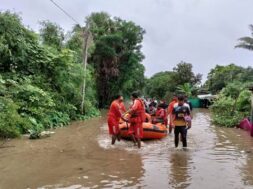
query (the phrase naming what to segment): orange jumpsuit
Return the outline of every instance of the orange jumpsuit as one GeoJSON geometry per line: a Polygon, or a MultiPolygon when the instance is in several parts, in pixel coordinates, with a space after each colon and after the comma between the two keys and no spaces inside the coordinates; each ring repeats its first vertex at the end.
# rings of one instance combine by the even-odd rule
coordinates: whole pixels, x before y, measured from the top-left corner
{"type": "Polygon", "coordinates": [[[108,122],[109,134],[114,135],[118,134],[119,132],[119,122],[121,117],[120,106],[119,102],[116,100],[114,100],[111,104],[108,114],[108,120],[107,120],[108,122]]]}
{"type": "Polygon", "coordinates": [[[156,118],[157,118],[160,119],[158,118],[163,119],[165,125],[167,125],[167,118],[166,111],[162,108],[156,111],[156,118]]]}
{"type": "MultiPolygon", "coordinates": [[[[173,100],[169,105],[168,107],[168,111],[167,111],[169,116],[172,115],[172,112],[174,108],[174,106],[177,102],[177,100],[173,100]]],[[[168,125],[172,125],[172,121],[170,119],[170,124],[168,125]]]]}
{"type": "Polygon", "coordinates": [[[134,136],[138,139],[144,138],[143,137],[143,129],[142,125],[145,119],[145,109],[143,103],[140,99],[135,99],[133,104],[130,110],[131,110],[130,125],[129,129],[128,134],[134,134],[134,136]]]}
{"type": "Polygon", "coordinates": [[[168,111],[166,112],[168,112],[168,116],[170,117],[169,129],[169,133],[171,133],[173,128],[172,127],[173,123],[172,122],[172,114],[174,107],[174,106],[177,102],[177,100],[173,99],[169,105],[168,107],[168,111]]]}
{"type": "Polygon", "coordinates": [[[118,105],[120,105],[120,109],[123,114],[124,112],[125,114],[126,110],[125,106],[123,102],[122,102],[118,105]]]}

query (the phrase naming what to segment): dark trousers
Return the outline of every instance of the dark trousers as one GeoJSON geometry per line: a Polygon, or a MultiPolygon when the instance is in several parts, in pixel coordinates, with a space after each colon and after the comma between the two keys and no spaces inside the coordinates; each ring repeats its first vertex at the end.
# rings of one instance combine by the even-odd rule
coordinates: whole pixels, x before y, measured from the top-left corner
{"type": "Polygon", "coordinates": [[[172,133],[173,128],[171,124],[169,124],[169,134],[172,133]]]}
{"type": "Polygon", "coordinates": [[[187,140],[186,135],[187,137],[187,131],[186,126],[176,126],[174,130],[175,138],[175,147],[178,147],[179,139],[179,134],[181,134],[182,139],[183,147],[187,147],[187,140]]]}

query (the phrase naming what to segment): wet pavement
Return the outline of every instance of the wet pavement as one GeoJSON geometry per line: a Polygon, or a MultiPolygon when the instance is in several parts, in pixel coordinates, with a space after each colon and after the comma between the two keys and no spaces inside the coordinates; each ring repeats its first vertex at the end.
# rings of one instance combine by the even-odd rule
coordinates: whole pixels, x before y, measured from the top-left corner
{"type": "Polygon", "coordinates": [[[174,149],[173,135],[168,135],[168,137],[161,140],[143,142],[143,148],[139,150],[134,146],[131,141],[122,141],[113,146],[110,144],[105,117],[96,118],[85,122],[76,122],[68,127],[57,129],[55,134],[49,138],[37,140],[19,139],[11,140],[0,146],[0,189],[21,189],[32,188],[49,189],[53,188],[72,189],[95,188],[154,188],[161,189],[165,188],[214,189],[242,189],[253,188],[253,140],[247,132],[237,129],[215,127],[210,122],[210,115],[208,110],[198,109],[194,111],[193,127],[189,130],[188,137],[188,150],[178,149],[174,149]]]}

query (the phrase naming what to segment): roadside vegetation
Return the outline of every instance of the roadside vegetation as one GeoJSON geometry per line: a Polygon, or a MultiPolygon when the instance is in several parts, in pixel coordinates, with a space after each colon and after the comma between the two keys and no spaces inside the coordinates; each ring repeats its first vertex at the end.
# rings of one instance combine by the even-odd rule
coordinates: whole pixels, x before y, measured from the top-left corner
{"type": "Polygon", "coordinates": [[[177,66],[173,68],[173,71],[170,71],[160,72],[154,75],[149,79],[146,80],[145,90],[144,90],[146,95],[152,97],[169,101],[173,95],[173,94],[178,93],[184,94],[190,96],[188,97],[196,96],[201,84],[202,76],[201,74],[196,74],[192,71],[193,67],[191,63],[187,63],[183,61],[176,65],[177,66]]]}
{"type": "Polygon", "coordinates": [[[29,133],[36,136],[44,130],[66,125],[72,120],[77,120],[91,118],[100,114],[99,109],[107,106],[112,95],[121,92],[128,95],[133,89],[142,87],[144,78],[144,67],[140,62],[144,57],[141,51],[141,44],[145,31],[140,27],[131,22],[117,18],[113,18],[106,13],[92,13],[86,20],[90,25],[90,30],[92,37],[88,51],[88,64],[86,74],[83,68],[83,45],[84,39],[82,33],[85,28],[76,25],[71,32],[66,32],[58,25],[49,21],[44,21],[40,22],[41,28],[39,34],[24,26],[21,19],[16,13],[6,12],[0,12],[0,121],[0,137],[17,137],[25,133],[29,133]],[[82,92],[81,94],[84,77],[86,81],[85,97],[83,108],[81,108],[82,96],[82,92]]]}
{"type": "MultiPolygon", "coordinates": [[[[212,69],[208,75],[208,79],[206,83],[206,87],[213,93],[218,94],[218,98],[214,103],[211,109],[212,115],[212,119],[215,124],[220,126],[231,127],[237,126],[242,119],[250,116],[251,105],[251,93],[248,89],[253,86],[253,68],[251,67],[245,68],[231,64],[227,66],[217,66],[213,69],[212,69]]],[[[253,50],[253,37],[243,37],[239,39],[239,44],[234,47],[241,48],[249,50],[253,50]]],[[[253,32],[253,25],[250,25],[251,34],[253,32]]]]}

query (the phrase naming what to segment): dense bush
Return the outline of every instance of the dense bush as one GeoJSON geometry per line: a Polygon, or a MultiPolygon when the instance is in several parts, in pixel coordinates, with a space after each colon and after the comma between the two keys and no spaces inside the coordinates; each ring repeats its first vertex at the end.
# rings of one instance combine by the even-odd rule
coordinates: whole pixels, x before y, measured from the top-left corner
{"type": "Polygon", "coordinates": [[[0,107],[0,137],[16,137],[23,133],[30,133],[35,136],[43,130],[65,125],[75,119],[83,119],[98,115],[95,85],[92,67],[87,70],[87,94],[85,100],[85,115],[80,115],[81,91],[82,82],[85,75],[79,58],[76,58],[76,52],[64,47],[62,39],[62,30],[48,22],[43,22],[41,42],[37,34],[23,26],[20,18],[16,15],[9,12],[0,13],[0,107]],[[53,31],[53,35],[58,36],[57,41],[55,37],[48,37],[45,35],[51,35],[49,31],[53,31]],[[59,36],[57,32],[60,32],[59,36]]]}
{"type": "Polygon", "coordinates": [[[12,100],[8,98],[0,97],[0,137],[16,137],[20,135],[20,133],[27,132],[32,126],[28,119],[22,117],[18,112],[18,110],[19,106],[12,101],[12,100]]]}
{"type": "Polygon", "coordinates": [[[217,98],[211,108],[212,115],[212,119],[213,123],[220,126],[231,127],[237,126],[241,120],[245,117],[249,116],[250,112],[250,102],[251,92],[247,90],[247,84],[239,83],[241,82],[235,82],[227,85],[220,93],[218,99],[217,98]]]}

